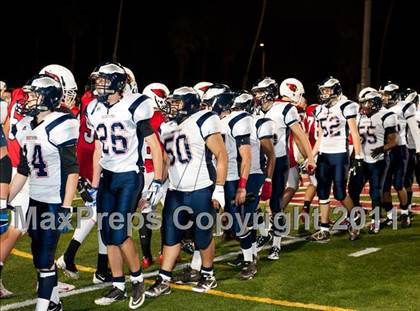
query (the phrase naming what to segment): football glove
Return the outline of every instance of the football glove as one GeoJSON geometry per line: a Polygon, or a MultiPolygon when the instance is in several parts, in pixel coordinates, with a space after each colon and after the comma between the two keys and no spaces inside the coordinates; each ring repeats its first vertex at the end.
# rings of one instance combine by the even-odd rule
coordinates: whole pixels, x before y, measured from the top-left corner
{"type": "Polygon", "coordinates": [[[91,202],[96,200],[96,192],[93,194],[95,194],[95,198],[91,196],[91,194],[89,193],[93,193],[88,191],[91,189],[93,189],[89,181],[86,179],[82,177],[79,177],[77,188],[82,199],[85,203],[91,202]]]}
{"type": "Polygon", "coordinates": [[[149,187],[147,196],[147,200],[152,207],[153,208],[157,205],[161,198],[161,192],[162,182],[159,180],[153,180],[150,186],[149,187]]]}
{"type": "Polygon", "coordinates": [[[219,204],[221,209],[223,209],[225,206],[225,199],[224,190],[224,186],[220,185],[216,185],[212,195],[212,200],[216,200],[219,204]]]}
{"type": "Polygon", "coordinates": [[[71,211],[71,207],[68,207],[60,206],[57,211],[57,222],[58,226],[57,228],[61,233],[65,233],[69,232],[73,228],[71,224],[72,215],[71,211]]]}
{"type": "Polygon", "coordinates": [[[354,175],[358,175],[361,170],[362,170],[363,164],[363,157],[357,156],[352,160],[351,168],[350,169],[350,173],[354,175]]]}
{"type": "Polygon", "coordinates": [[[89,188],[91,189],[87,189],[87,194],[90,198],[90,201],[85,201],[85,206],[89,208],[95,208],[96,206],[96,202],[97,192],[98,192],[97,188],[89,188]]]}
{"type": "Polygon", "coordinates": [[[380,156],[380,155],[385,153],[384,146],[379,146],[381,147],[378,147],[372,150],[371,155],[372,158],[376,158],[380,156]]]}
{"type": "Polygon", "coordinates": [[[260,197],[262,201],[265,201],[271,198],[272,192],[272,181],[270,178],[266,178],[263,185],[261,191],[261,193],[260,197]]]}

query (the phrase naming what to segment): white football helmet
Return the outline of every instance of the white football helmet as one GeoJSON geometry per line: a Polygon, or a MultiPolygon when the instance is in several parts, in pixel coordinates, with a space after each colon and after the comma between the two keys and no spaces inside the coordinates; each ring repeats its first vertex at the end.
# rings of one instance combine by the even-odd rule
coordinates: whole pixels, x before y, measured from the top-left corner
{"type": "Polygon", "coordinates": [[[209,82],[208,82],[203,81],[198,83],[193,87],[195,91],[199,94],[200,98],[202,99],[204,94],[209,87],[213,85],[213,83],[209,82]]]}
{"type": "Polygon", "coordinates": [[[288,78],[284,80],[283,80],[279,87],[280,96],[285,97],[287,97],[297,104],[300,103],[305,92],[303,85],[298,79],[292,78],[288,78]]]}
{"type": "Polygon", "coordinates": [[[165,106],[166,104],[165,102],[167,97],[169,96],[170,92],[167,86],[161,83],[151,83],[144,88],[142,94],[143,94],[153,99],[153,108],[157,108],[162,110],[165,106]]]}
{"type": "Polygon", "coordinates": [[[44,74],[56,76],[62,85],[63,91],[62,103],[63,103],[70,108],[75,104],[75,100],[77,95],[78,88],[74,76],[70,70],[63,66],[54,64],[42,68],[39,74],[44,74]]]}
{"type": "Polygon", "coordinates": [[[370,87],[366,87],[364,88],[360,91],[358,96],[359,102],[364,100],[367,94],[371,93],[372,92],[379,92],[374,88],[370,87]]]}
{"type": "Polygon", "coordinates": [[[133,93],[138,93],[138,85],[137,85],[135,76],[131,69],[128,68],[123,66],[124,69],[128,77],[128,79],[126,87],[128,87],[130,92],[133,93]]]}

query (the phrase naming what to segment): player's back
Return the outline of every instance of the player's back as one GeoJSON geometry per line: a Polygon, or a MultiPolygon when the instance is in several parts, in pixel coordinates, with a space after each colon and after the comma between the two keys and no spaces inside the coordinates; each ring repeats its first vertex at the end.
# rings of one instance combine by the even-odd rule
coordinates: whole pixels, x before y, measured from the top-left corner
{"type": "Polygon", "coordinates": [[[213,184],[216,172],[212,160],[212,155],[206,146],[206,140],[211,134],[220,133],[220,121],[218,116],[212,112],[208,111],[200,111],[193,114],[179,124],[173,121],[170,121],[162,124],[159,129],[159,133],[160,139],[169,158],[170,163],[169,172],[170,189],[187,192],[202,189],[213,184]]]}
{"type": "Polygon", "coordinates": [[[395,105],[387,109],[392,112],[394,112],[397,116],[398,122],[398,126],[397,126],[400,137],[398,144],[400,146],[407,145],[407,119],[414,116],[415,114],[416,109],[414,104],[409,102],[403,101],[398,101],[395,105]]]}

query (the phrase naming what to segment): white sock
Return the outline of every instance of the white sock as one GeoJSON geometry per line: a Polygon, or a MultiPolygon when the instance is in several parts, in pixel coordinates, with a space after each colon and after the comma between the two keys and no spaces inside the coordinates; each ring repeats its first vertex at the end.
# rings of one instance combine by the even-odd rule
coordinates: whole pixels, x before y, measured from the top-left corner
{"type": "Polygon", "coordinates": [[[201,257],[200,251],[196,250],[195,250],[193,254],[193,255],[191,263],[191,268],[197,271],[200,271],[202,262],[201,257]]]}
{"type": "Polygon", "coordinates": [[[326,227],[320,226],[320,230],[323,231],[330,231],[329,225],[328,227],[326,227]]]}
{"type": "Polygon", "coordinates": [[[35,311],[48,311],[49,303],[50,301],[45,299],[39,298],[37,300],[35,311]]]}
{"type": "Polygon", "coordinates": [[[125,283],[123,282],[113,282],[112,285],[117,288],[121,290],[122,291],[126,290],[125,289],[125,283]]]}
{"type": "Polygon", "coordinates": [[[252,244],[252,254],[255,256],[257,256],[257,252],[258,254],[257,249],[257,243],[255,242],[253,243],[252,244]]]}
{"type": "Polygon", "coordinates": [[[75,240],[82,244],[85,239],[87,236],[91,231],[95,224],[95,222],[90,218],[88,219],[82,218],[80,225],[75,231],[73,237],[75,240]]]}
{"type": "Polygon", "coordinates": [[[7,200],[3,199],[0,199],[0,210],[6,209],[7,207],[7,200]]]}
{"type": "Polygon", "coordinates": [[[135,282],[141,282],[139,283],[143,282],[144,278],[143,277],[143,273],[139,274],[141,275],[135,277],[131,275],[130,276],[130,280],[132,283],[135,282]]]}
{"type": "Polygon", "coordinates": [[[50,299],[53,303],[58,304],[60,300],[59,297],[58,289],[58,285],[54,287],[52,292],[51,297],[50,299]]]}
{"type": "Polygon", "coordinates": [[[241,249],[244,257],[244,261],[247,262],[252,262],[253,260],[253,255],[252,246],[251,248],[245,249],[241,249]]]}
{"type": "Polygon", "coordinates": [[[98,232],[98,253],[104,255],[108,254],[107,253],[107,248],[104,243],[101,236],[99,229],[98,232]]]}
{"type": "Polygon", "coordinates": [[[389,219],[393,219],[393,211],[391,210],[387,212],[387,218],[389,219]]]}
{"type": "Polygon", "coordinates": [[[409,204],[408,207],[408,211],[412,211],[412,204],[409,204]]]}
{"type": "Polygon", "coordinates": [[[159,276],[165,281],[171,281],[171,277],[168,276],[164,274],[160,273],[159,276]]]}
{"type": "Polygon", "coordinates": [[[401,215],[408,215],[409,213],[409,211],[407,210],[401,210],[401,215]]]}
{"type": "Polygon", "coordinates": [[[280,250],[281,246],[281,236],[274,236],[273,238],[273,242],[272,246],[274,247],[278,247],[280,250]]]}
{"type": "Polygon", "coordinates": [[[260,224],[258,224],[258,229],[260,233],[261,236],[266,237],[267,237],[269,233],[269,229],[264,222],[260,224]]]}

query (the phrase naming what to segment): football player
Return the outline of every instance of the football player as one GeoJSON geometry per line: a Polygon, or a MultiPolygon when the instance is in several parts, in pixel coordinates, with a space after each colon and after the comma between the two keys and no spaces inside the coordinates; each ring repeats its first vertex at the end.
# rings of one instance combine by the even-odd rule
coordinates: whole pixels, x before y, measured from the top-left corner
{"type": "Polygon", "coordinates": [[[309,141],[299,123],[300,119],[298,112],[295,106],[287,102],[283,102],[274,103],[278,95],[278,86],[275,80],[267,77],[257,83],[252,89],[255,98],[260,111],[265,117],[273,120],[275,124],[274,143],[276,159],[275,169],[273,175],[272,193],[270,201],[270,208],[272,213],[273,231],[273,241],[268,258],[271,260],[279,260],[281,245],[281,236],[288,230],[287,226],[286,219],[282,212],[283,208],[282,200],[287,180],[289,168],[288,148],[289,138],[289,131],[293,133],[295,140],[300,141],[305,154],[309,157],[306,166],[311,174],[316,166],[312,154],[309,141]]]}
{"type": "MultiPolygon", "coordinates": [[[[144,160],[145,172],[145,184],[140,205],[143,218],[143,225],[140,229],[139,232],[141,247],[143,255],[142,264],[143,270],[149,267],[153,264],[153,260],[151,246],[152,230],[148,224],[150,224],[152,208],[148,202],[147,203],[148,189],[154,178],[154,170],[150,147],[148,146],[146,141],[142,151],[144,160]]],[[[161,83],[151,83],[144,88],[142,94],[143,94],[149,97],[153,100],[153,105],[154,113],[150,121],[156,135],[159,137],[158,130],[161,124],[165,122],[166,119],[161,109],[164,107],[166,98],[168,97],[170,92],[167,86],[161,83]]],[[[164,202],[164,193],[167,188],[167,182],[165,182],[161,190],[162,194],[161,202],[164,202]]]]}
{"type": "Polygon", "coordinates": [[[226,182],[224,187],[225,197],[225,211],[232,216],[233,222],[231,230],[235,237],[239,240],[243,256],[243,260],[242,264],[244,268],[239,276],[243,279],[251,279],[256,272],[256,266],[254,261],[252,248],[253,240],[252,228],[253,205],[245,202],[246,196],[248,192],[247,187],[248,182],[254,185],[253,194],[258,193],[264,180],[262,174],[248,181],[251,165],[251,147],[250,138],[252,130],[252,116],[239,105],[232,106],[235,95],[228,86],[221,84],[214,84],[204,93],[203,102],[207,105],[212,107],[212,111],[219,115],[221,119],[222,129],[222,136],[224,139],[228,156],[228,170],[226,182]]]}
{"type": "MultiPolygon", "coordinates": [[[[412,219],[412,214],[411,209],[413,192],[412,187],[414,180],[415,169],[417,161],[417,158],[420,159],[420,152],[417,156],[415,140],[410,128],[407,132],[407,136],[408,158],[407,170],[404,183],[407,193],[407,199],[409,214],[412,219]]],[[[413,102],[416,108],[416,113],[414,117],[419,128],[420,126],[420,115],[418,109],[419,101],[419,97],[416,91],[409,88],[402,92],[401,96],[403,101],[408,102],[413,102]]]]}
{"type": "Polygon", "coordinates": [[[99,305],[109,305],[116,301],[126,299],[125,279],[123,269],[124,258],[130,270],[130,278],[132,285],[132,292],[129,303],[129,309],[139,308],[144,302],[144,282],[139,258],[133,241],[128,232],[131,213],[136,210],[138,199],[143,187],[141,148],[144,138],[150,147],[155,169],[155,176],[151,186],[152,197],[150,199],[152,205],[156,204],[158,194],[162,181],[162,156],[159,143],[149,121],[153,114],[152,101],[148,96],[124,91],[127,80],[127,74],[122,66],[117,63],[108,62],[96,68],[94,75],[96,99],[87,106],[87,117],[95,132],[95,149],[93,157],[94,165],[93,169],[92,188],[98,188],[96,200],[98,215],[101,220],[100,232],[107,249],[112,275],[112,288],[103,296],[94,301],[99,305]],[[118,225],[114,225],[116,216],[119,220],[118,225]]]}
{"type": "MultiPolygon", "coordinates": [[[[62,270],[70,278],[75,279],[79,279],[79,273],[75,264],[75,257],[81,245],[93,228],[97,221],[96,200],[96,190],[91,187],[93,168],[93,155],[95,147],[94,140],[94,130],[87,124],[86,113],[87,106],[95,98],[91,89],[91,81],[89,81],[89,89],[85,92],[81,98],[81,104],[78,113],[80,125],[78,142],[77,147],[77,155],[80,170],[78,188],[85,205],[89,210],[89,218],[82,218],[79,227],[75,229],[72,239],[63,255],[58,258],[56,262],[58,268],[62,270]]],[[[62,66],[56,65],[50,65],[43,69],[52,74],[60,77],[64,91],[64,98],[62,102],[62,106],[69,108],[73,107],[71,112],[75,113],[75,103],[76,97],[74,93],[77,89],[77,85],[70,70],[62,66]],[[67,86],[71,86],[67,91],[67,86]]],[[[98,230],[98,246],[97,269],[93,276],[93,283],[97,284],[111,281],[111,275],[108,268],[108,258],[106,249],[98,230]]]]}
{"type": "Polygon", "coordinates": [[[385,227],[392,225],[392,216],[393,204],[392,206],[391,184],[397,192],[400,203],[401,215],[400,219],[402,228],[406,228],[411,226],[411,220],[409,216],[407,192],[404,186],[404,182],[407,169],[408,160],[407,133],[409,129],[413,135],[417,152],[420,152],[420,136],[417,124],[414,117],[416,113],[416,109],[415,104],[411,102],[401,101],[399,86],[390,81],[380,88],[383,98],[383,103],[386,108],[397,115],[398,121],[399,138],[398,146],[390,152],[390,164],[386,178],[384,188],[384,196],[383,203],[384,207],[387,212],[387,218],[384,222],[385,227]]]}
{"type": "Polygon", "coordinates": [[[274,149],[273,140],[275,129],[274,120],[253,115],[255,108],[255,101],[253,95],[246,91],[241,91],[234,99],[232,110],[241,110],[246,111],[251,114],[252,120],[252,125],[250,138],[251,150],[252,154],[251,159],[251,167],[246,189],[247,193],[252,194],[254,198],[244,205],[243,209],[251,215],[250,220],[248,224],[251,236],[253,261],[250,262],[245,260],[245,255],[247,251],[243,249],[243,261],[241,261],[241,266],[240,279],[247,280],[253,278],[257,271],[257,254],[256,231],[256,224],[253,223],[255,213],[257,212],[260,199],[264,201],[270,199],[272,192],[272,181],[276,158],[274,149]],[[261,162],[267,162],[263,172],[261,162]]]}
{"type": "Polygon", "coordinates": [[[54,111],[59,107],[63,92],[60,82],[51,76],[42,74],[34,76],[23,88],[25,93],[22,113],[27,116],[16,125],[16,137],[21,147],[20,162],[18,168],[18,172],[14,177],[10,187],[9,200],[13,200],[29,177],[30,181],[29,190],[30,194],[29,211],[34,214],[30,219],[28,233],[32,239],[31,246],[34,265],[37,270],[38,280],[38,298],[35,310],[61,310],[61,303],[58,296],[58,284],[57,271],[54,261],[55,252],[60,234],[60,230],[69,228],[68,217],[71,212],[71,205],[77,185],[78,175],[78,167],[76,155],[76,145],[79,126],[77,121],[71,114],[54,111]],[[47,217],[52,217],[47,227],[44,222],[47,217]]]}
{"type": "Polygon", "coordinates": [[[192,225],[195,246],[200,250],[202,262],[199,281],[192,289],[196,292],[205,292],[217,286],[216,280],[213,269],[213,263],[215,248],[211,225],[216,209],[224,208],[224,187],[227,171],[227,155],[221,134],[220,120],[216,114],[210,111],[200,110],[200,97],[192,87],[182,87],[177,89],[169,96],[166,114],[170,121],[161,125],[159,131],[161,140],[164,145],[166,162],[169,167],[169,189],[166,196],[163,212],[163,232],[164,236],[163,261],[156,281],[146,292],[147,297],[156,297],[171,292],[170,283],[172,276],[172,271],[181,248],[181,242],[185,230],[185,226],[192,225]],[[213,166],[212,155],[216,158],[216,168],[213,166]]]}
{"type": "MultiPolygon", "coordinates": [[[[350,197],[346,195],[346,189],[349,164],[348,141],[348,130],[349,128],[353,141],[355,157],[352,166],[355,169],[360,169],[363,162],[363,155],[356,120],[359,107],[357,103],[347,99],[343,94],[341,85],[339,81],[333,77],[329,77],[318,86],[320,104],[315,111],[314,115],[319,124],[319,138],[314,148],[314,154],[318,154],[316,176],[318,184],[317,191],[319,199],[321,214],[321,219],[320,230],[316,232],[311,236],[311,240],[319,242],[328,242],[330,238],[329,211],[330,203],[329,199],[332,185],[333,183],[333,193],[336,200],[341,201],[350,213],[354,205],[350,197]]],[[[350,240],[357,239],[359,235],[358,231],[349,226],[350,240]]]]}
{"type": "Polygon", "coordinates": [[[369,190],[372,203],[372,218],[369,233],[376,234],[380,231],[380,220],[379,213],[382,206],[383,186],[389,163],[388,152],[398,145],[397,118],[395,114],[382,107],[382,95],[378,92],[374,90],[369,92],[363,92],[359,98],[359,114],[357,118],[357,122],[362,144],[364,159],[362,169],[350,174],[348,190],[350,196],[355,206],[360,206],[360,195],[367,181],[369,181],[369,190]],[[373,212],[376,207],[377,213],[373,212]]]}

